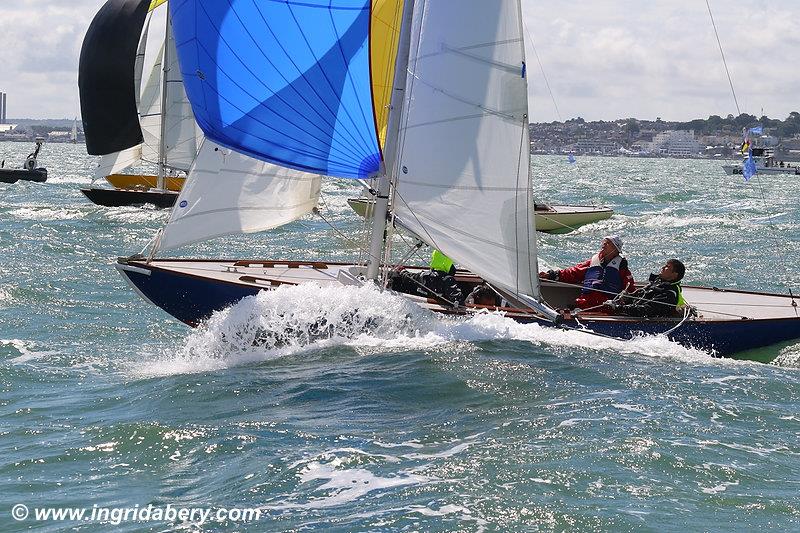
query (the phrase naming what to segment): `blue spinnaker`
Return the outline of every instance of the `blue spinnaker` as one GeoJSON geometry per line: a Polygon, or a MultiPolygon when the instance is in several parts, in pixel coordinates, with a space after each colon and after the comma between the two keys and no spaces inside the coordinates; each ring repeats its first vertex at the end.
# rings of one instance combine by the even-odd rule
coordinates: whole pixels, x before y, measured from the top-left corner
{"type": "Polygon", "coordinates": [[[745,181],[749,181],[750,178],[757,173],[757,169],[755,160],[753,157],[752,150],[748,149],[748,158],[743,163],[742,173],[745,181]]]}
{"type": "Polygon", "coordinates": [[[381,159],[377,138],[371,88],[369,47],[371,0],[228,0],[223,2],[196,0],[171,0],[170,5],[174,33],[185,87],[197,121],[207,137],[222,145],[252,157],[294,169],[337,177],[364,178],[377,174],[381,159]]]}

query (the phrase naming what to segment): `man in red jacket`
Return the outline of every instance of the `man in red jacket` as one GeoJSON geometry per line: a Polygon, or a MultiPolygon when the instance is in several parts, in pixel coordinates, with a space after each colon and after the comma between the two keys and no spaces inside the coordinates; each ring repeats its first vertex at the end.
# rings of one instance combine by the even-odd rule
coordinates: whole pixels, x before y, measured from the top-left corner
{"type": "Polygon", "coordinates": [[[628,267],[627,260],[620,255],[623,245],[621,238],[615,235],[603,238],[600,251],[594,255],[588,260],[566,269],[555,271],[540,272],[538,277],[564,283],[582,285],[581,293],[575,302],[575,306],[582,309],[598,307],[624,290],[634,291],[634,279],[628,267]]]}

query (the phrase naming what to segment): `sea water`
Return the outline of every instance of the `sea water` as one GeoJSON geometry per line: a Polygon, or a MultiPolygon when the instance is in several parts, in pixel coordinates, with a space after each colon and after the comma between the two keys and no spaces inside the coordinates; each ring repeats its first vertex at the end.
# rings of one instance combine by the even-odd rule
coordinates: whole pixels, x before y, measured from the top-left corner
{"type": "MultiPolygon", "coordinates": [[[[39,162],[50,170],[47,183],[0,184],[0,530],[161,531],[318,530],[333,531],[739,531],[800,529],[800,343],[772,347],[756,353],[773,364],[717,358],[655,336],[619,341],[517,323],[491,312],[457,321],[429,314],[396,297],[367,288],[288,288],[246,299],[193,331],[140,299],[112,268],[117,256],[139,252],[168,217],[166,209],[98,207],[83,197],[78,188],[88,186],[95,161],[82,145],[46,144],[39,162]],[[142,509],[147,508],[257,509],[261,518],[245,521],[228,518],[139,520],[36,521],[35,507],[142,509]],[[309,328],[323,320],[336,334],[308,335],[309,328]],[[25,504],[31,512],[23,521],[11,509],[25,504]]],[[[566,266],[590,257],[606,234],[620,234],[633,274],[641,280],[672,256],[687,263],[687,283],[779,292],[800,288],[798,237],[800,176],[726,177],[719,161],[580,157],[571,165],[565,157],[532,157],[538,199],[555,203],[611,205],[615,217],[565,235],[538,235],[543,265],[566,266]]],[[[345,204],[360,188],[346,181],[330,180],[324,186],[321,213],[262,235],[221,239],[182,250],[184,256],[348,260],[359,257],[364,224],[345,204]]],[[[0,155],[8,165],[22,161],[32,146],[0,142],[0,155]]],[[[403,253],[404,240],[395,237],[396,253],[403,253]]]]}

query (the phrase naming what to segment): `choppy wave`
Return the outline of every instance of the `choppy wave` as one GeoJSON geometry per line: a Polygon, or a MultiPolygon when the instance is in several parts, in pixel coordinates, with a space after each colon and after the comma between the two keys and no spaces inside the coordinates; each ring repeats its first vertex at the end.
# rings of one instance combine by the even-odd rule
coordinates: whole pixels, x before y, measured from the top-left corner
{"type": "Polygon", "coordinates": [[[31,205],[8,211],[10,215],[16,218],[24,220],[52,221],[59,220],[74,220],[83,218],[85,215],[85,211],[79,209],[69,208],[53,208],[46,206],[37,206],[31,205]]]}
{"type": "Polygon", "coordinates": [[[10,362],[14,364],[20,364],[43,358],[55,353],[52,351],[38,350],[35,342],[19,339],[0,339],[0,346],[8,346],[14,349],[19,355],[8,360],[10,362]]]}
{"type": "Polygon", "coordinates": [[[611,339],[573,330],[561,330],[536,324],[521,324],[499,312],[480,312],[468,318],[454,319],[424,310],[402,296],[378,290],[369,285],[361,287],[323,287],[313,284],[282,286],[273,291],[264,291],[214,315],[198,329],[191,332],[176,353],[165,353],[146,363],[136,364],[133,375],[147,377],[210,371],[251,363],[267,361],[310,351],[346,345],[357,350],[384,351],[428,350],[459,343],[503,340],[528,342],[538,347],[560,351],[575,349],[657,357],[670,357],[690,361],[713,361],[712,356],[705,352],[679,345],[662,336],[643,336],[628,340],[611,339]]]}

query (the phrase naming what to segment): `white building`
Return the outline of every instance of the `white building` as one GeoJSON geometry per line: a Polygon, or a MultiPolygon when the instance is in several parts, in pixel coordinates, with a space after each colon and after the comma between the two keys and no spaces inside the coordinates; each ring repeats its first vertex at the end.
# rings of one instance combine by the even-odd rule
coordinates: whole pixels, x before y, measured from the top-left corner
{"type": "Polygon", "coordinates": [[[652,153],[671,156],[686,156],[697,155],[701,149],[701,145],[695,137],[694,131],[678,130],[668,130],[657,134],[651,143],[647,143],[646,150],[652,153]]]}

